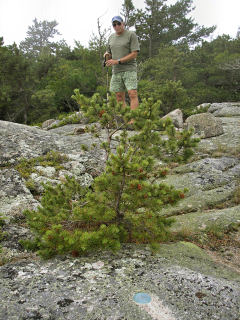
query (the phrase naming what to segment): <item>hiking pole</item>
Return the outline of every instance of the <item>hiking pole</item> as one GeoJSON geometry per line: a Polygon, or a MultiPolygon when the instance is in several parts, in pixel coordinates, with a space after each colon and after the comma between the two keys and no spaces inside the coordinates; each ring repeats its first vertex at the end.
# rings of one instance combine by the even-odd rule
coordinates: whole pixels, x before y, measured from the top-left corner
{"type": "MultiPolygon", "coordinates": [[[[107,66],[107,84],[106,82],[107,90],[107,104],[109,101],[109,69],[107,66]]],[[[109,54],[107,54],[104,56],[104,60],[103,64],[104,68],[106,66],[106,62],[109,58],[109,54]]]]}
{"type": "Polygon", "coordinates": [[[107,104],[109,101],[109,69],[107,66],[107,104]]]}

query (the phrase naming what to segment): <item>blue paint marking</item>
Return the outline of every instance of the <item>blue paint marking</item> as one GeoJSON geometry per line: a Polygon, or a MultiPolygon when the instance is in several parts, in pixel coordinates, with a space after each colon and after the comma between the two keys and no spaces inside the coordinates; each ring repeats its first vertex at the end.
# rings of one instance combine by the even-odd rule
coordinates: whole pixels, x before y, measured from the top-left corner
{"type": "Polygon", "coordinates": [[[133,298],[133,299],[136,303],[143,304],[147,304],[151,302],[151,298],[149,294],[141,292],[137,293],[136,293],[133,298]]]}

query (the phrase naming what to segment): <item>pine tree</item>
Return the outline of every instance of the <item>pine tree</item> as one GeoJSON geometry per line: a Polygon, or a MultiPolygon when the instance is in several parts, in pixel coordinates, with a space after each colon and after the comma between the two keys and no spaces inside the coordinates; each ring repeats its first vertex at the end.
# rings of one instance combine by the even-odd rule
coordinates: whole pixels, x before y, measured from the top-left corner
{"type": "Polygon", "coordinates": [[[141,43],[141,57],[144,58],[148,57],[150,58],[157,54],[161,46],[166,45],[170,45],[182,43],[186,43],[190,45],[198,43],[202,38],[208,36],[215,30],[215,26],[208,28],[200,26],[188,15],[194,9],[192,6],[192,0],[179,0],[174,4],[169,6],[166,4],[166,0],[145,0],[145,10],[138,10],[135,19],[136,23],[135,24],[136,31],[141,43]]]}
{"type": "Polygon", "coordinates": [[[124,0],[124,2],[122,6],[122,10],[121,14],[124,20],[124,25],[125,23],[126,28],[130,28],[130,27],[134,26],[135,22],[136,11],[134,6],[132,2],[132,0],[124,0]]]}
{"type": "Polygon", "coordinates": [[[191,132],[185,130],[181,133],[177,133],[170,120],[159,121],[159,103],[152,104],[151,100],[143,102],[136,111],[117,103],[113,95],[107,104],[103,102],[100,96],[96,94],[91,98],[84,97],[76,89],[73,98],[79,103],[81,109],[92,123],[98,120],[99,126],[89,125],[88,131],[92,133],[95,138],[102,139],[101,131],[106,130],[107,140],[102,142],[102,147],[106,152],[106,164],[104,172],[96,178],[90,190],[82,188],[75,180],[67,179],[65,183],[56,187],[47,186],[37,213],[33,211],[26,211],[27,219],[36,236],[34,241],[24,242],[29,247],[34,247],[44,258],[57,254],[70,253],[75,256],[81,255],[91,251],[110,249],[114,251],[120,248],[121,243],[149,243],[152,249],[156,249],[159,243],[167,239],[168,235],[168,229],[173,220],[161,216],[161,209],[168,204],[173,205],[184,197],[184,193],[162,182],[161,178],[165,177],[168,170],[165,164],[175,161],[179,162],[186,161],[192,154],[192,147],[196,145],[197,140],[191,138],[191,132]],[[134,127],[136,133],[132,135],[128,133],[129,120],[135,118],[134,127]],[[164,133],[166,138],[161,138],[164,133]]]}
{"type": "Polygon", "coordinates": [[[55,21],[38,21],[36,17],[33,21],[33,25],[28,27],[27,36],[24,41],[20,42],[20,49],[26,54],[32,57],[39,57],[40,54],[46,55],[50,55],[53,51],[54,53],[57,47],[58,47],[58,43],[49,40],[57,35],[60,35],[59,31],[55,27],[59,24],[55,21]]]}

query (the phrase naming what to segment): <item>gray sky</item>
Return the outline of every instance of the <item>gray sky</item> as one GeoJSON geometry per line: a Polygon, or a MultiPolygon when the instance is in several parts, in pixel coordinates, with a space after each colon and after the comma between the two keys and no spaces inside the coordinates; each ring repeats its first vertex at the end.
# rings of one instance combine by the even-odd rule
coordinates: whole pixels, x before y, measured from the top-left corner
{"type": "MultiPolygon", "coordinates": [[[[40,21],[46,20],[50,21],[55,20],[59,23],[58,29],[62,35],[58,38],[64,38],[69,45],[74,46],[74,40],[79,41],[82,45],[87,46],[92,33],[97,34],[97,18],[101,17],[102,26],[106,28],[110,26],[112,16],[120,14],[121,8],[123,1],[109,0],[49,0],[0,0],[0,36],[3,36],[5,45],[11,44],[14,42],[18,43],[25,39],[28,26],[32,25],[35,17],[40,21]]],[[[235,37],[240,23],[239,15],[240,11],[240,0],[192,0],[196,8],[193,12],[192,15],[197,23],[208,27],[213,25],[217,25],[217,29],[214,34],[214,37],[223,34],[228,34],[232,37],[235,37]]],[[[133,0],[133,3],[136,8],[144,8],[144,0],[133,0]]],[[[176,2],[176,0],[168,0],[167,3],[171,4],[176,2]]]]}

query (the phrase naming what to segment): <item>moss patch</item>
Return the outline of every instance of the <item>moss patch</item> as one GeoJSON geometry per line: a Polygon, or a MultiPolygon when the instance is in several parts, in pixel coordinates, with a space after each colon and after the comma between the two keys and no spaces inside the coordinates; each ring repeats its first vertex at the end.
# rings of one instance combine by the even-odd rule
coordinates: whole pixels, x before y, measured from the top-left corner
{"type": "Polygon", "coordinates": [[[229,226],[240,221],[240,205],[233,207],[220,210],[197,211],[197,212],[185,214],[184,215],[174,216],[175,222],[171,228],[171,230],[175,232],[179,231],[183,229],[187,229],[192,232],[203,231],[210,227],[215,226],[225,229],[229,226]]]}
{"type": "Polygon", "coordinates": [[[25,180],[28,180],[31,174],[38,171],[33,167],[38,166],[49,167],[47,166],[53,167],[58,171],[59,171],[65,168],[62,165],[63,163],[68,161],[68,157],[59,153],[54,151],[49,151],[46,155],[30,159],[21,159],[19,163],[15,168],[25,180]]]}
{"type": "Polygon", "coordinates": [[[59,123],[52,126],[51,129],[61,127],[70,124],[77,124],[81,123],[82,119],[82,117],[75,113],[72,113],[68,114],[63,114],[58,117],[58,121],[59,119],[60,121],[59,123]]]}
{"type": "Polygon", "coordinates": [[[177,243],[171,244],[165,244],[161,246],[160,251],[158,255],[162,256],[171,261],[171,265],[174,264],[191,269],[191,270],[199,272],[207,275],[230,280],[235,280],[240,281],[240,274],[225,266],[220,265],[213,261],[211,257],[202,249],[193,243],[181,241],[177,243]]]}

